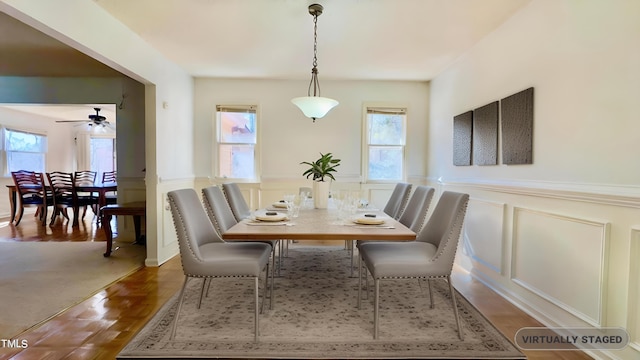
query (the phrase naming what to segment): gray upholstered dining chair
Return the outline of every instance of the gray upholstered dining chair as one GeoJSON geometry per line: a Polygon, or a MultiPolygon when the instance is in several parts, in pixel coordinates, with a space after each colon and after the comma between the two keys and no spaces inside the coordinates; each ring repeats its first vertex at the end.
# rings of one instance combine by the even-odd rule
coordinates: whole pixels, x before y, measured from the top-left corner
{"type": "MultiPolygon", "coordinates": [[[[254,322],[255,326],[254,339],[258,342],[259,332],[259,278],[262,271],[266,268],[266,274],[268,274],[269,258],[271,247],[268,243],[246,242],[225,242],[219,237],[207,215],[197,194],[194,189],[181,189],[168,192],[168,197],[174,224],[178,238],[181,260],[185,277],[178,301],[178,306],[170,336],[171,340],[175,338],[180,312],[183,304],[186,286],[190,278],[204,278],[198,306],[200,307],[206,284],[208,279],[228,277],[247,278],[254,279],[254,299],[255,303],[254,322]]],[[[265,284],[262,303],[264,304],[268,283],[268,275],[265,274],[265,284]]]]}
{"type": "Polygon", "coordinates": [[[392,193],[383,210],[383,212],[397,220],[399,219],[408,200],[412,189],[412,185],[408,183],[401,183],[396,184],[392,193]]]}
{"type": "MultiPolygon", "coordinates": [[[[413,231],[418,233],[422,227],[426,218],[434,193],[434,188],[422,185],[416,187],[398,221],[413,231]]],[[[358,240],[355,246],[359,249],[361,244],[368,242],[367,240],[358,240]]],[[[352,248],[351,268],[352,276],[353,274],[354,252],[352,248]]],[[[359,257],[358,266],[362,265],[359,257]]]]}
{"type": "MultiPolygon", "coordinates": [[[[374,339],[378,339],[379,315],[380,281],[385,280],[422,278],[428,280],[431,308],[433,308],[433,295],[431,287],[431,279],[444,279],[448,282],[459,338],[463,340],[463,333],[458,314],[455,292],[451,280],[451,274],[466,212],[469,196],[468,194],[445,191],[441,196],[431,216],[428,221],[418,234],[416,241],[404,242],[377,242],[373,241],[361,244],[360,253],[366,268],[371,274],[374,280],[374,339]]],[[[362,276],[362,268],[359,269],[358,308],[361,308],[362,276]]]]}
{"type": "MultiPolygon", "coordinates": [[[[239,186],[235,183],[224,183],[222,186],[223,193],[235,217],[238,222],[251,216],[252,214],[251,210],[240,190],[239,186]]],[[[283,251],[283,243],[289,243],[285,239],[277,242],[279,252],[278,271],[279,276],[282,267],[283,251]]]]}
{"type": "Polygon", "coordinates": [[[421,185],[416,187],[411,196],[398,221],[413,231],[418,233],[422,227],[426,219],[427,215],[435,190],[431,187],[421,185]]]}
{"type": "Polygon", "coordinates": [[[251,216],[251,211],[246,201],[243,196],[239,187],[236,183],[226,183],[222,184],[222,188],[227,201],[237,221],[240,221],[251,216]]]}
{"type": "MultiPolygon", "coordinates": [[[[211,186],[202,189],[202,196],[207,214],[210,220],[220,237],[230,228],[238,223],[220,187],[216,186],[211,186]]],[[[273,302],[273,292],[272,294],[275,268],[275,247],[277,244],[277,240],[271,241],[256,241],[270,244],[272,248],[271,255],[272,260],[271,263],[271,285],[270,299],[269,303],[271,309],[273,302]]]]}
{"type": "MultiPolygon", "coordinates": [[[[398,220],[401,215],[410,195],[412,187],[412,184],[406,183],[400,183],[396,184],[393,191],[384,208],[383,207],[383,212],[396,220],[398,220]]],[[[353,276],[353,261],[355,254],[354,249],[357,245],[352,241],[348,241],[347,247],[350,251],[351,259],[351,276],[353,276]]]]}

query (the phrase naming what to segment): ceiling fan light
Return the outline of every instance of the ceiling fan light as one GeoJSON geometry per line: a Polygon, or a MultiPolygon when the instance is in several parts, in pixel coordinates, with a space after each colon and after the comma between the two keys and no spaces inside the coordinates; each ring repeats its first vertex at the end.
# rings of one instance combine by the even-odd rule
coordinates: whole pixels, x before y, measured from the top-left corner
{"type": "Polygon", "coordinates": [[[315,96],[308,96],[306,97],[298,97],[291,100],[291,102],[295,105],[302,111],[305,116],[314,120],[320,118],[324,117],[330,110],[339,104],[338,101],[330,98],[315,96]]]}

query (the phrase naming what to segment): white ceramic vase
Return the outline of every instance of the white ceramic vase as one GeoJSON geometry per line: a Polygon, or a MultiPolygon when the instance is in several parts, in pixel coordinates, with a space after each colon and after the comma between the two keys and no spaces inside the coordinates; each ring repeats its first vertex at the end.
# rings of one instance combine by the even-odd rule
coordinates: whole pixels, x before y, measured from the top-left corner
{"type": "Polygon", "coordinates": [[[313,193],[314,207],[318,209],[327,209],[328,205],[330,186],[331,182],[329,181],[314,181],[313,186],[313,193]]]}

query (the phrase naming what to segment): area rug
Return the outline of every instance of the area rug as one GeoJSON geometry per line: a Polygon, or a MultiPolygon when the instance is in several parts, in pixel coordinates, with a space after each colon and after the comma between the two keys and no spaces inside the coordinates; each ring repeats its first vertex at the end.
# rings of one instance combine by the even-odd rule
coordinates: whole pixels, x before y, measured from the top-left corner
{"type": "Polygon", "coordinates": [[[221,358],[282,359],[431,358],[461,358],[524,359],[524,355],[458,293],[457,298],[464,331],[465,341],[459,340],[446,282],[441,280],[433,282],[435,308],[430,309],[427,283],[415,280],[386,281],[381,284],[380,327],[380,340],[373,340],[373,294],[362,302],[362,310],[357,308],[357,278],[350,277],[348,253],[341,247],[312,247],[296,246],[289,249],[289,255],[284,260],[281,275],[275,282],[273,309],[268,309],[268,299],[260,319],[260,341],[255,344],[253,336],[253,281],[238,279],[215,279],[199,310],[196,305],[202,284],[202,279],[190,279],[180,316],[175,341],[168,338],[177,307],[178,293],[165,305],[119,354],[118,359],[198,359],[221,358]]]}
{"type": "Polygon", "coordinates": [[[7,241],[0,243],[0,324],[0,338],[9,339],[93,295],[106,286],[140,268],[144,265],[146,251],[144,246],[125,243],[117,243],[118,248],[109,259],[104,257],[105,242],[23,242],[7,241]]]}

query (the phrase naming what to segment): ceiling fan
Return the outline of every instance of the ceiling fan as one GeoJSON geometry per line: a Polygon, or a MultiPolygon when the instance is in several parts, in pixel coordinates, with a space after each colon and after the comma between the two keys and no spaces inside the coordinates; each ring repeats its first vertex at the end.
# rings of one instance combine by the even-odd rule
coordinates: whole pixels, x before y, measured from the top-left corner
{"type": "Polygon", "coordinates": [[[88,115],[88,120],[58,120],[55,122],[59,123],[82,122],[86,122],[89,129],[108,128],[114,130],[116,129],[106,120],[106,117],[99,114],[101,108],[96,107],[94,109],[97,113],[88,115]]]}

